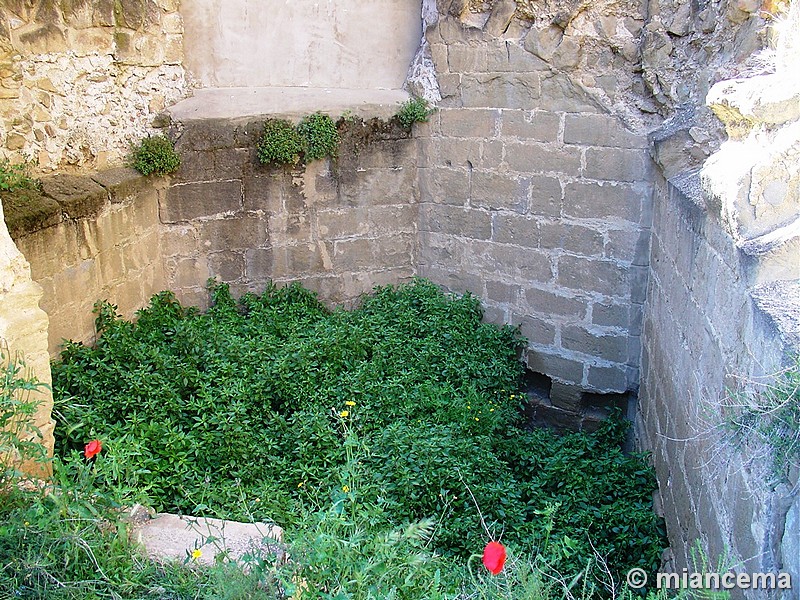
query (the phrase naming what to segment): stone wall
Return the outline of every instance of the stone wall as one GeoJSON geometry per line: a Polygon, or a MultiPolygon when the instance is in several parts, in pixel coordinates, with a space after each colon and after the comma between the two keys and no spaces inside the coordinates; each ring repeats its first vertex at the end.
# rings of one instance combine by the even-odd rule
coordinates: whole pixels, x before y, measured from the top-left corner
{"type": "MultiPolygon", "coordinates": [[[[48,315],[38,306],[43,290],[32,279],[29,265],[10,237],[5,223],[2,203],[0,203],[0,342],[4,354],[1,366],[5,367],[5,360],[23,358],[27,368],[22,374],[28,378],[32,376],[49,387],[51,381],[50,364],[48,350],[48,315]]],[[[37,390],[31,398],[40,400],[40,405],[31,422],[41,433],[41,441],[51,454],[54,446],[52,412],[53,400],[51,391],[47,388],[37,390]]],[[[38,466],[21,466],[29,472],[38,475],[46,474],[50,469],[49,463],[43,473],[38,466]]]]}
{"type": "Polygon", "coordinates": [[[85,171],[118,164],[127,153],[131,141],[137,141],[148,133],[153,116],[186,94],[186,86],[183,67],[182,18],[178,10],[179,0],[114,0],[64,2],[7,0],[0,5],[0,158],[33,161],[39,171],[70,168],[85,171]]]}
{"type": "MultiPolygon", "coordinates": [[[[800,5],[795,4],[786,20],[790,25],[778,46],[772,73],[720,82],[709,91],[708,103],[727,130],[729,138],[701,169],[680,170],[680,163],[668,162],[664,170],[678,172],[657,183],[652,231],[650,281],[648,285],[643,337],[641,405],[637,426],[640,447],[653,450],[668,530],[678,569],[692,566],[687,550],[696,539],[713,560],[729,552],[734,569],[740,572],[790,572],[795,582],[800,575],[800,545],[797,535],[799,509],[797,472],[780,481],[769,474],[770,447],[736,446],[723,433],[723,416],[733,411],[731,394],[759,390],[800,351],[800,173],[796,159],[800,152],[800,85],[796,76],[797,41],[800,30],[800,5]]],[[[654,133],[656,159],[664,159],[658,147],[671,131],[654,133]]],[[[760,592],[747,597],[764,597],[760,592]]]]}
{"type": "Polygon", "coordinates": [[[480,29],[464,19],[445,14],[426,34],[442,93],[441,107],[428,129],[420,178],[421,187],[419,273],[457,292],[471,291],[484,301],[489,321],[519,325],[530,343],[525,359],[530,369],[551,379],[549,416],[566,424],[585,410],[585,392],[618,394],[637,389],[641,314],[647,276],[652,172],[646,136],[629,131],[623,120],[575,78],[534,53],[529,39],[539,34],[536,28],[502,34],[513,22],[498,23],[494,10],[480,29]]]}
{"type": "Polygon", "coordinates": [[[167,283],[184,301],[206,305],[205,279],[213,276],[231,284],[234,292],[262,291],[269,280],[281,283],[299,281],[319,294],[328,303],[348,303],[377,285],[403,281],[414,275],[417,208],[417,141],[394,122],[355,119],[340,124],[343,139],[338,158],[294,167],[263,166],[258,162],[255,148],[262,130],[264,117],[239,120],[190,120],[180,124],[176,147],[184,161],[160,207],[167,283]]]}
{"type": "Polygon", "coordinates": [[[3,201],[7,208],[6,219],[17,246],[30,264],[33,278],[42,289],[41,308],[49,315],[48,345],[50,353],[55,358],[64,339],[93,343],[95,336],[93,306],[97,300],[106,300],[118,306],[120,314],[129,319],[145,305],[152,294],[167,288],[163,265],[158,213],[159,199],[165,195],[164,181],[147,179],[128,169],[116,168],[87,176],[57,175],[44,179],[42,195],[5,195],[3,201]]]}

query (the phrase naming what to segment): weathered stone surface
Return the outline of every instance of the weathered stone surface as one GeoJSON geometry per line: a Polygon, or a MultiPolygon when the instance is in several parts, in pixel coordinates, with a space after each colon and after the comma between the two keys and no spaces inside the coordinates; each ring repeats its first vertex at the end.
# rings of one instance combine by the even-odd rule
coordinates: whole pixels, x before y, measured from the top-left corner
{"type": "Polygon", "coordinates": [[[511,75],[504,73],[491,73],[463,75],[461,81],[461,96],[464,107],[505,107],[525,109],[532,109],[537,107],[541,92],[539,73],[532,72],[511,75]]]}
{"type": "Polygon", "coordinates": [[[652,167],[652,163],[646,153],[641,151],[612,148],[603,149],[591,147],[586,150],[586,165],[583,174],[590,179],[631,182],[648,181],[652,167]]]}
{"type": "Polygon", "coordinates": [[[89,216],[96,214],[105,203],[108,197],[108,192],[102,187],[89,178],[64,174],[60,174],[46,179],[42,182],[42,190],[44,194],[57,202],[67,216],[74,219],[89,216]]]}
{"type": "Polygon", "coordinates": [[[565,116],[564,135],[564,143],[591,146],[602,146],[616,148],[629,148],[640,149],[649,147],[646,136],[635,134],[625,129],[618,119],[602,115],[581,115],[569,114],[565,116]]]}
{"type": "Polygon", "coordinates": [[[640,221],[642,213],[642,204],[649,199],[650,189],[645,186],[641,186],[604,182],[576,182],[565,185],[564,214],[578,218],[609,219],[620,219],[635,223],[640,221]]]}
{"type": "Polygon", "coordinates": [[[525,179],[520,179],[507,175],[503,175],[490,171],[476,171],[472,173],[470,197],[473,205],[492,210],[503,209],[519,212],[524,212],[527,204],[529,182],[525,179]]]}
{"type": "Polygon", "coordinates": [[[173,223],[238,211],[242,208],[242,184],[240,180],[215,182],[184,184],[172,186],[169,190],[167,196],[160,201],[160,215],[163,223],[173,223]]]}
{"type": "Polygon", "coordinates": [[[510,169],[522,173],[564,173],[575,176],[580,175],[581,165],[581,158],[580,151],[574,148],[565,148],[557,150],[549,146],[537,144],[527,144],[507,143],[506,148],[506,160],[510,169]]]}
{"type": "Polygon", "coordinates": [[[627,268],[615,262],[603,260],[597,260],[566,255],[559,258],[558,267],[558,284],[571,289],[597,292],[610,297],[623,297],[631,293],[628,284],[627,268]]]}
{"type": "Polygon", "coordinates": [[[246,555],[259,556],[267,560],[275,560],[283,556],[282,529],[274,524],[262,523],[245,523],[208,518],[197,518],[164,513],[133,528],[131,534],[132,540],[143,546],[148,556],[159,561],[192,562],[207,565],[214,565],[218,558],[228,561],[243,561],[246,555]],[[197,558],[193,558],[193,551],[199,551],[197,558]]]}
{"type": "Polygon", "coordinates": [[[501,135],[505,137],[511,137],[540,142],[557,142],[561,122],[561,118],[559,114],[543,111],[503,110],[501,114],[501,135]]]}

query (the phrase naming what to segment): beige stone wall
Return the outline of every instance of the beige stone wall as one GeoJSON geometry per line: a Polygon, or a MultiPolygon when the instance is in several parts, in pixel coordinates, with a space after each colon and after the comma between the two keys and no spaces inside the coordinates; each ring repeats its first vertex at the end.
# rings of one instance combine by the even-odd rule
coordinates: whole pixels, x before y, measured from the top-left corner
{"type": "MultiPolygon", "coordinates": [[[[13,357],[22,357],[28,369],[26,376],[32,376],[49,387],[51,376],[48,349],[48,316],[39,306],[43,290],[32,278],[29,264],[19,251],[10,237],[3,218],[3,208],[0,202],[0,337],[13,357]]],[[[40,389],[31,397],[42,401],[32,422],[42,434],[41,441],[52,455],[53,448],[53,432],[54,426],[51,416],[53,403],[52,394],[49,389],[40,389]]],[[[37,469],[33,474],[43,474],[37,469]]]]}
{"type": "Polygon", "coordinates": [[[203,87],[297,86],[323,88],[376,89],[400,89],[421,36],[420,0],[299,0],[266,3],[256,0],[193,0],[184,2],[181,9],[186,25],[186,67],[203,87]]]}
{"type": "Polygon", "coordinates": [[[159,207],[166,281],[184,302],[207,307],[206,281],[210,276],[229,283],[237,295],[247,291],[261,292],[269,280],[281,283],[297,281],[319,293],[321,299],[330,304],[350,303],[375,286],[405,281],[415,274],[417,203],[417,141],[395,124],[357,120],[342,127],[343,140],[337,160],[321,160],[297,168],[265,166],[257,162],[255,147],[263,126],[263,119],[197,120],[183,122],[176,146],[184,159],[159,207]]]}
{"type": "Polygon", "coordinates": [[[67,168],[87,171],[119,163],[127,153],[131,141],[137,141],[148,133],[154,115],[186,94],[187,87],[183,69],[182,22],[177,0],[108,0],[59,3],[44,1],[5,0],[0,7],[0,156],[18,162],[23,159],[33,161],[41,172],[67,168]]]}
{"type": "Polygon", "coordinates": [[[14,232],[15,242],[30,264],[33,278],[43,291],[41,306],[49,317],[48,346],[51,356],[57,357],[62,341],[68,339],[90,343],[95,339],[93,307],[97,300],[106,300],[118,306],[119,312],[127,318],[133,317],[136,311],[146,305],[151,295],[168,287],[163,270],[158,213],[159,197],[164,195],[163,181],[147,179],[132,171],[121,168],[94,174],[93,179],[60,175],[45,181],[44,190],[56,203],[55,214],[44,222],[45,227],[31,226],[14,232]],[[85,207],[84,213],[75,218],[77,206],[85,207]],[[63,213],[71,208],[73,218],[69,218],[63,213]]]}

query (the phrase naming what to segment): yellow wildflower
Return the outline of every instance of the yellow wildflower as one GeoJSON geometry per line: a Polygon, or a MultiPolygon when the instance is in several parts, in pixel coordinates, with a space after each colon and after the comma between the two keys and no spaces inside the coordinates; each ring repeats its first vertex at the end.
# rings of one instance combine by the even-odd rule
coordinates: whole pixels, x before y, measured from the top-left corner
{"type": "Polygon", "coordinates": [[[340,417],[344,417],[342,418],[349,416],[349,411],[345,410],[344,410],[339,413],[340,417]]]}
{"type": "Polygon", "coordinates": [[[191,553],[191,557],[193,560],[197,560],[202,556],[202,552],[201,550],[196,548],[191,553]]]}
{"type": "Polygon", "coordinates": [[[345,485],[342,488],[343,492],[345,493],[349,493],[350,489],[349,486],[345,485]]]}
{"type": "Polygon", "coordinates": [[[347,401],[346,400],[345,405],[348,406],[352,407],[356,405],[357,404],[353,401],[347,401]]]}
{"type": "Polygon", "coordinates": [[[302,481],[298,483],[297,487],[299,488],[303,487],[305,482],[303,481],[302,481]]]}

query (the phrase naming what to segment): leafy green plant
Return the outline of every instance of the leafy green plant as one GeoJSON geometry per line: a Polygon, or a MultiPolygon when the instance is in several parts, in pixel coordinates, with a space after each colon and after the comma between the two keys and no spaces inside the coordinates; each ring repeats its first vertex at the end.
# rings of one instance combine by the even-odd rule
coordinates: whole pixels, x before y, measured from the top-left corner
{"type": "Polygon", "coordinates": [[[338,154],[339,135],[336,125],[330,116],[320,113],[314,113],[303,118],[297,126],[297,131],[304,144],[304,162],[309,162],[321,159],[327,156],[334,157],[338,154]]]}
{"type": "Polygon", "coordinates": [[[18,469],[24,462],[43,462],[46,458],[46,451],[41,442],[41,433],[32,422],[41,401],[34,394],[46,386],[33,377],[24,375],[25,363],[21,358],[10,356],[8,349],[0,345],[0,410],[0,494],[10,481],[19,478],[22,474],[18,469]]]}
{"type": "Polygon", "coordinates": [[[297,164],[304,149],[303,140],[295,127],[291,122],[281,119],[266,119],[261,137],[257,145],[257,153],[259,160],[262,164],[272,164],[276,165],[289,164],[297,164]]]}
{"type": "Polygon", "coordinates": [[[29,167],[27,163],[17,164],[11,164],[6,158],[0,161],[0,192],[10,192],[19,189],[35,189],[40,186],[40,182],[29,176],[29,167]]]}
{"type": "Polygon", "coordinates": [[[173,142],[163,135],[145,137],[140,143],[132,148],[130,161],[133,167],[144,175],[154,174],[159,175],[164,175],[175,172],[179,167],[181,163],[180,157],[175,150],[173,142]]]}
{"type": "Polygon", "coordinates": [[[640,456],[621,453],[626,427],[612,419],[598,433],[558,437],[548,431],[526,431],[520,419],[522,367],[516,355],[523,341],[517,329],[483,323],[480,302],[472,295],[447,295],[430,282],[418,279],[406,285],[379,287],[355,311],[327,310],[312,293],[296,284],[234,299],[225,285],[211,284],[212,307],[205,313],[181,305],[170,292],[158,293],[132,323],[119,317],[115,307],[104,302],[96,305],[98,338],[95,348],[69,342],[52,370],[59,418],[57,452],[61,457],[80,450],[88,439],[128,440],[133,450],[114,477],[104,475],[103,486],[111,489],[133,479],[158,509],[241,519],[272,519],[291,531],[310,520],[329,530],[328,544],[347,546],[346,540],[404,538],[386,556],[423,541],[416,534],[403,537],[408,525],[435,522],[423,544],[451,565],[467,558],[486,543],[474,504],[465,496],[464,483],[472,489],[490,529],[513,543],[521,555],[540,553],[566,577],[582,571],[598,551],[615,577],[635,565],[654,572],[664,543],[663,526],[652,511],[653,473],[640,456]],[[556,502],[559,508],[547,533],[541,513],[556,502]],[[347,525],[330,521],[339,510],[351,515],[347,525]],[[357,490],[358,515],[351,511],[353,490],[357,490]],[[540,546],[545,535],[551,540],[545,553],[540,546]]]}
{"type": "Polygon", "coordinates": [[[427,122],[429,117],[435,111],[424,98],[416,97],[412,97],[401,105],[397,117],[400,123],[405,129],[410,130],[414,123],[423,122],[427,122]]]}

